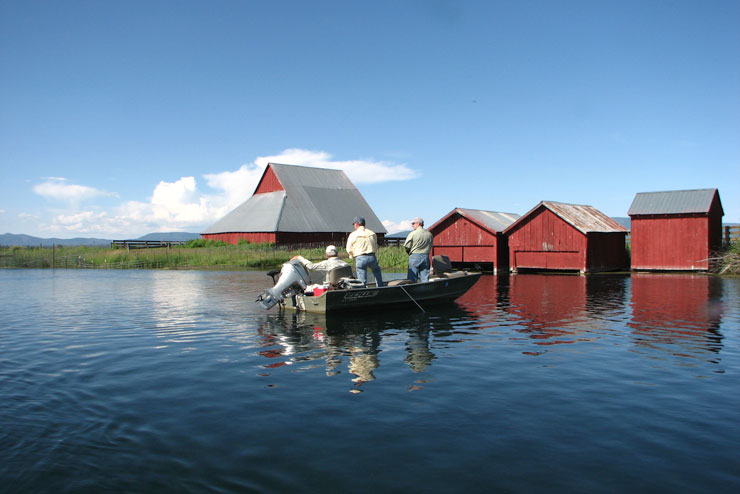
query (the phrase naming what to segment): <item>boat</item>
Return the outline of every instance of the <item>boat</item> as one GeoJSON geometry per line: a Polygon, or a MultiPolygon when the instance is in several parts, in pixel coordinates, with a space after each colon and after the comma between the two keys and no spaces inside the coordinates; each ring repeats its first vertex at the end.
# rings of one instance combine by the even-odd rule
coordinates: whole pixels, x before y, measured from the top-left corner
{"type": "Polygon", "coordinates": [[[274,286],[265,290],[257,300],[266,310],[278,304],[286,309],[324,314],[347,311],[370,311],[385,307],[410,307],[423,310],[423,304],[431,302],[437,303],[453,301],[468,291],[479,279],[482,272],[452,271],[448,259],[435,259],[434,275],[426,282],[412,282],[408,280],[394,280],[381,287],[371,284],[365,285],[352,276],[351,266],[347,266],[330,272],[329,283],[320,287],[308,285],[308,273],[300,263],[294,260],[284,264],[280,271],[272,271],[267,274],[273,278],[274,286]]]}

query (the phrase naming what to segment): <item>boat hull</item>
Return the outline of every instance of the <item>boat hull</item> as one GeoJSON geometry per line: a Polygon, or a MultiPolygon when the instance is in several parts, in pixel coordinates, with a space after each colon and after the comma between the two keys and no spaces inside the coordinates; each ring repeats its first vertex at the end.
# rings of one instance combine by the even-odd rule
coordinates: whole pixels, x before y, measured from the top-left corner
{"type": "Polygon", "coordinates": [[[382,307],[397,306],[405,306],[416,307],[431,302],[442,302],[455,300],[469,290],[480,278],[481,273],[468,273],[461,276],[446,278],[437,278],[425,283],[417,283],[393,286],[358,288],[335,290],[330,290],[318,296],[298,295],[286,298],[284,302],[287,309],[317,313],[330,313],[346,311],[371,311],[382,307]]]}

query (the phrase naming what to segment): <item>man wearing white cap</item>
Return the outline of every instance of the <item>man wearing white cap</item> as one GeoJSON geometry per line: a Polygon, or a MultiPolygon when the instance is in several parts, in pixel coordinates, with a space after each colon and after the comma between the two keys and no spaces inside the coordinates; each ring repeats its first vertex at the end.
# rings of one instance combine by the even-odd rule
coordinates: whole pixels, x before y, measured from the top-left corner
{"type": "Polygon", "coordinates": [[[407,278],[416,283],[421,277],[421,282],[425,282],[429,281],[430,271],[430,261],[429,256],[431,252],[433,244],[433,234],[427,230],[423,228],[424,222],[422,218],[417,217],[412,220],[413,231],[407,237],[404,243],[404,247],[409,256],[407,278]]]}
{"type": "Polygon", "coordinates": [[[310,261],[299,255],[292,258],[292,259],[296,259],[305,267],[310,271],[325,272],[325,282],[329,283],[329,272],[335,268],[349,266],[349,264],[339,258],[338,255],[337,247],[333,245],[326,246],[325,254],[328,259],[315,263],[310,261]]]}

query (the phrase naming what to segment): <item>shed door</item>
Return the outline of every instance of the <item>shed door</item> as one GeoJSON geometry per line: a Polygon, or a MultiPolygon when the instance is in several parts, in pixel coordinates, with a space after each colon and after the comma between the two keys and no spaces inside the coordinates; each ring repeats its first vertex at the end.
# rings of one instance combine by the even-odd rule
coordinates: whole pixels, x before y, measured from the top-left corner
{"type": "Polygon", "coordinates": [[[543,269],[582,270],[581,256],[579,252],[561,252],[539,251],[517,251],[515,254],[515,266],[519,268],[543,269]]]}

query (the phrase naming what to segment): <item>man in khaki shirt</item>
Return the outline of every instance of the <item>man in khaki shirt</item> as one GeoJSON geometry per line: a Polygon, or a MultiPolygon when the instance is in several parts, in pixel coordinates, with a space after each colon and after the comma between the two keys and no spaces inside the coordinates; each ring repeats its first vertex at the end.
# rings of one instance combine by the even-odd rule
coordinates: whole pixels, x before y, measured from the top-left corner
{"type": "Polygon", "coordinates": [[[359,215],[353,221],[353,225],[355,229],[349,236],[347,242],[347,250],[349,257],[356,259],[356,270],[358,279],[367,285],[367,268],[371,269],[375,277],[378,288],[383,286],[382,274],[377,260],[376,255],[378,249],[377,242],[377,237],[375,233],[365,227],[365,219],[359,215]]]}
{"type": "Polygon", "coordinates": [[[429,256],[431,252],[433,244],[433,234],[423,227],[424,223],[422,218],[418,217],[411,221],[414,229],[407,237],[404,243],[405,250],[409,254],[408,271],[407,278],[416,283],[421,277],[421,282],[425,282],[429,281],[430,271],[430,263],[429,256]]]}

